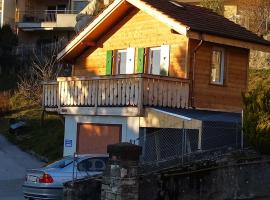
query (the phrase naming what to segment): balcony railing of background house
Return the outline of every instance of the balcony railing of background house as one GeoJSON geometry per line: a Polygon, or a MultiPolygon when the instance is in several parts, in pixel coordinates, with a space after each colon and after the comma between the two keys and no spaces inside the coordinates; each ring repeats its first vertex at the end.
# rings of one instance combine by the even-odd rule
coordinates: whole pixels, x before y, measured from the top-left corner
{"type": "Polygon", "coordinates": [[[37,44],[32,44],[28,45],[22,44],[13,49],[13,54],[17,56],[18,59],[20,59],[20,61],[25,61],[23,60],[29,61],[33,60],[34,56],[36,58],[47,56],[52,56],[52,54],[56,54],[55,55],[61,51],[68,41],[64,39],[60,39],[60,40],[56,42],[37,44]]]}
{"type": "Polygon", "coordinates": [[[56,81],[43,83],[43,105],[45,109],[48,108],[75,107],[137,107],[141,108],[144,106],[163,107],[180,108],[184,108],[188,107],[189,93],[189,80],[169,77],[163,77],[154,75],[138,74],[131,75],[121,75],[105,76],[86,78],[75,78],[77,77],[60,78],[56,81]]]}
{"type": "Polygon", "coordinates": [[[28,11],[24,11],[22,12],[18,11],[16,15],[16,22],[23,23],[33,23],[50,22],[56,22],[57,17],[57,14],[78,14],[78,11],[74,10],[30,10],[28,11]]]}

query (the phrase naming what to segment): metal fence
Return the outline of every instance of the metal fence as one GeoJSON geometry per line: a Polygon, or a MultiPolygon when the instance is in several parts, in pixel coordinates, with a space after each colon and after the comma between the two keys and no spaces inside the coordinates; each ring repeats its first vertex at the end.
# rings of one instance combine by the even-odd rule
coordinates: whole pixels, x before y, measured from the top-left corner
{"type": "Polygon", "coordinates": [[[196,161],[208,159],[216,159],[229,151],[241,148],[243,144],[242,137],[241,124],[229,122],[219,122],[209,121],[207,122],[203,122],[203,126],[192,129],[185,129],[163,128],[159,129],[153,128],[143,128],[140,132],[139,143],[142,147],[141,165],[143,170],[148,172],[150,171],[154,171],[181,165],[189,164],[196,161]]]}

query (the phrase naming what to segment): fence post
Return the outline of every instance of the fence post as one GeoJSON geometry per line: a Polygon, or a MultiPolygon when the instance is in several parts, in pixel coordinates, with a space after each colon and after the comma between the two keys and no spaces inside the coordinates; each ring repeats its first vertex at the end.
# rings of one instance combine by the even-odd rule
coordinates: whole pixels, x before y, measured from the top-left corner
{"type": "MultiPolygon", "coordinates": [[[[155,142],[156,156],[156,161],[158,161],[160,160],[160,154],[159,141],[157,137],[158,137],[158,134],[154,134],[155,142]]],[[[158,162],[157,163],[158,166],[158,162]]]]}
{"type": "Polygon", "coordinates": [[[244,136],[243,125],[244,121],[243,123],[244,116],[244,113],[242,109],[241,116],[241,149],[245,148],[244,147],[244,136]]]}
{"type": "Polygon", "coordinates": [[[202,122],[200,122],[200,125],[198,131],[199,129],[198,138],[198,150],[201,151],[202,149],[202,133],[203,127],[202,126],[202,122]]]}
{"type": "Polygon", "coordinates": [[[182,166],[184,163],[184,133],[185,131],[184,126],[184,122],[183,120],[182,127],[182,166]]]}

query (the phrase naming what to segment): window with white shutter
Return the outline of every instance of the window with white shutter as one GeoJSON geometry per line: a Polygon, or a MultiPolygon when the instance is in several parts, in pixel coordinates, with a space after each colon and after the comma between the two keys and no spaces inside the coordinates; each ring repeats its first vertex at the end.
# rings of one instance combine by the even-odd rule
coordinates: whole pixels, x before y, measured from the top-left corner
{"type": "Polygon", "coordinates": [[[163,45],[159,47],[157,47],[149,48],[148,63],[148,73],[150,74],[159,75],[168,76],[169,66],[170,62],[169,57],[170,59],[170,50],[169,45],[163,45]]]}
{"type": "Polygon", "coordinates": [[[134,72],[134,63],[135,49],[133,48],[127,48],[129,49],[118,50],[117,53],[117,60],[116,64],[117,70],[117,74],[133,74],[134,72]]]}

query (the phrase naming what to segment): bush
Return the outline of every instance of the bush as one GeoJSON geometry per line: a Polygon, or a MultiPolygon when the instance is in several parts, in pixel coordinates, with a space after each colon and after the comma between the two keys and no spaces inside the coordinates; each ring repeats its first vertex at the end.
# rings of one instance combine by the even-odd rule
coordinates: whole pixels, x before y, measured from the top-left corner
{"type": "Polygon", "coordinates": [[[249,92],[244,98],[244,131],[247,141],[257,150],[261,153],[270,154],[270,89],[261,85],[259,85],[254,89],[249,92]]]}

